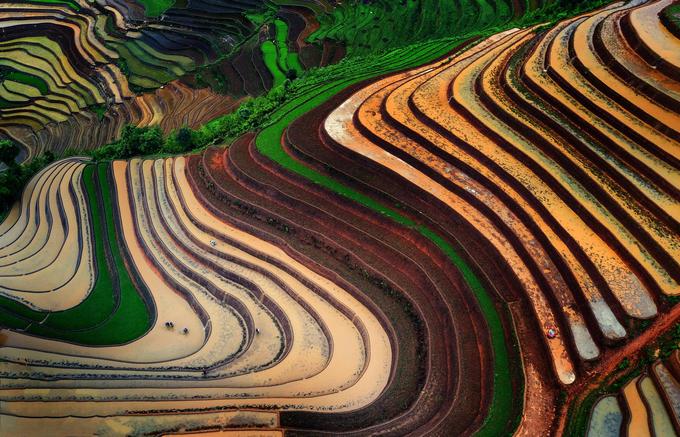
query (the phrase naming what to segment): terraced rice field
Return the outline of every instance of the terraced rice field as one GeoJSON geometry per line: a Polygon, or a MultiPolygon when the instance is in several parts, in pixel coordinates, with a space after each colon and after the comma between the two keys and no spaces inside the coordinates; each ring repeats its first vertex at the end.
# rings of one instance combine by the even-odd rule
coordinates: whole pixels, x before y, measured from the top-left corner
{"type": "Polygon", "coordinates": [[[16,435],[108,435],[505,435],[680,436],[680,65],[680,39],[673,25],[671,0],[616,2],[597,7],[563,10],[543,3],[452,2],[435,18],[421,14],[440,2],[367,3],[359,5],[279,0],[263,12],[248,1],[228,6],[211,2],[28,2],[0,6],[0,24],[12,37],[0,41],[0,129],[25,146],[24,160],[47,150],[88,149],[116,140],[125,125],[160,126],[164,132],[251,116],[240,103],[271,88],[288,94],[250,131],[227,143],[180,156],[160,155],[97,161],[82,155],[56,161],[35,174],[0,226],[0,432],[16,435]],[[397,18],[422,17],[420,28],[395,31],[404,44],[396,49],[387,27],[397,18]],[[190,27],[189,40],[173,40],[177,26],[190,27]],[[113,100],[116,104],[99,114],[92,107],[113,100]],[[218,47],[226,40],[235,47],[227,56],[218,47]],[[547,13],[549,25],[529,17],[547,13]]]}
{"type": "Polygon", "coordinates": [[[359,90],[328,114],[323,122],[321,139],[332,149],[359,162],[374,163],[419,186],[435,201],[472,225],[503,256],[525,291],[540,329],[556,328],[561,334],[544,342],[552,357],[553,368],[563,384],[571,384],[576,378],[574,362],[596,360],[606,343],[626,336],[621,320],[628,318],[648,319],[658,314],[657,299],[678,294],[677,167],[673,153],[680,149],[672,127],[679,116],[646,96],[630,93],[634,101],[609,98],[608,82],[617,80],[593,52],[578,47],[591,47],[598,21],[633,16],[641,7],[625,15],[616,15],[619,6],[563,22],[539,37],[533,37],[531,29],[510,31],[488,39],[450,59],[378,81],[359,90]],[[647,117],[655,110],[669,118],[665,124],[661,116],[652,124],[633,116],[627,108],[640,108],[648,104],[647,117]],[[590,62],[585,78],[574,65],[590,62]],[[616,123],[616,115],[626,116],[627,124],[616,123]],[[602,83],[592,78],[596,71],[601,74],[602,83]],[[608,150],[601,150],[606,137],[608,150]]]}
{"type": "Polygon", "coordinates": [[[192,1],[188,7],[167,9],[173,2],[109,2],[104,4],[55,2],[27,2],[0,4],[0,26],[3,36],[0,46],[0,132],[20,143],[24,149],[20,159],[27,161],[48,150],[58,155],[67,149],[92,150],[116,139],[125,124],[161,126],[166,133],[185,125],[196,127],[231,111],[244,96],[256,96],[282,83],[289,71],[300,76],[304,69],[338,60],[342,53],[331,59],[326,54],[333,46],[321,50],[306,44],[301,36],[315,21],[308,9],[301,7],[282,8],[271,24],[253,23],[243,16],[244,12],[265,7],[262,1],[243,1],[233,4],[192,1]],[[272,38],[260,41],[270,27],[272,38]],[[298,58],[298,52],[306,59],[305,68],[298,58]],[[68,146],[61,139],[70,138],[68,146]],[[220,92],[207,89],[208,84],[220,92]]]}

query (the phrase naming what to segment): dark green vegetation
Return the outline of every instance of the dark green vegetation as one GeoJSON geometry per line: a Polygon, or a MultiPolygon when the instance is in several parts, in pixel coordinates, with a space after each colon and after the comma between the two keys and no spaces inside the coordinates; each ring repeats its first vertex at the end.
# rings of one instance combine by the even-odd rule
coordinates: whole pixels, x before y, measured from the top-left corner
{"type": "Polygon", "coordinates": [[[0,162],[4,163],[5,165],[9,166],[16,165],[15,160],[19,152],[19,148],[13,141],[9,140],[0,140],[0,162]]]}
{"type": "Polygon", "coordinates": [[[668,6],[661,11],[660,16],[661,20],[664,24],[676,37],[680,38],[680,3],[677,2],[668,6]]]}
{"type": "Polygon", "coordinates": [[[47,94],[49,90],[47,83],[42,79],[36,76],[17,70],[2,66],[0,66],[0,83],[5,80],[9,80],[31,86],[38,89],[42,95],[47,94]]]}
{"type": "Polygon", "coordinates": [[[90,109],[96,114],[98,119],[101,121],[104,117],[108,108],[107,107],[106,105],[94,105],[96,106],[91,106],[90,109]]]}
{"type": "MultiPolygon", "coordinates": [[[[48,85],[44,80],[36,76],[16,70],[5,68],[0,65],[0,85],[6,88],[11,88],[14,94],[28,98],[28,96],[34,96],[35,90],[41,95],[48,94],[48,85]]],[[[22,102],[0,97],[0,109],[11,108],[22,105],[22,102]]]]}
{"type": "Polygon", "coordinates": [[[326,39],[334,40],[346,45],[349,55],[373,53],[380,50],[402,46],[422,41],[483,31],[495,32],[511,27],[521,27],[542,22],[552,22],[607,3],[602,0],[579,0],[575,1],[559,0],[550,2],[523,0],[516,2],[508,0],[483,1],[473,0],[452,1],[446,0],[379,0],[368,2],[354,0],[345,2],[331,13],[319,17],[321,28],[310,37],[311,41],[319,41],[326,39]]]}
{"type": "Polygon", "coordinates": [[[162,131],[159,127],[148,127],[140,128],[130,125],[126,125],[121,133],[121,137],[115,142],[96,150],[92,154],[95,159],[121,159],[128,158],[139,155],[148,155],[156,153],[160,151],[164,143],[162,131]]]}
{"type": "Polygon", "coordinates": [[[568,413],[567,425],[564,435],[570,437],[578,437],[586,435],[589,424],[590,413],[596,401],[604,395],[615,395],[630,381],[641,374],[656,361],[667,359],[675,350],[680,349],[680,324],[676,324],[653,343],[646,346],[637,357],[628,357],[621,361],[614,372],[608,376],[598,388],[589,393],[581,402],[573,403],[568,413]]]}
{"type": "Polygon", "coordinates": [[[151,315],[146,303],[139,294],[128,273],[119,248],[115,227],[111,185],[107,180],[107,164],[88,165],[83,174],[83,180],[90,206],[91,231],[94,237],[95,262],[97,267],[97,277],[93,288],[83,302],[76,306],[67,310],[53,312],[37,311],[7,297],[0,297],[0,326],[23,331],[46,338],[63,340],[86,345],[113,345],[122,344],[140,337],[151,327],[151,315]]]}
{"type": "Polygon", "coordinates": [[[19,148],[12,140],[0,140],[0,163],[4,164],[7,168],[0,172],[0,220],[4,218],[14,203],[20,199],[23,188],[34,175],[54,161],[54,155],[49,151],[28,163],[21,164],[17,164],[15,160],[19,152],[19,148]]]}

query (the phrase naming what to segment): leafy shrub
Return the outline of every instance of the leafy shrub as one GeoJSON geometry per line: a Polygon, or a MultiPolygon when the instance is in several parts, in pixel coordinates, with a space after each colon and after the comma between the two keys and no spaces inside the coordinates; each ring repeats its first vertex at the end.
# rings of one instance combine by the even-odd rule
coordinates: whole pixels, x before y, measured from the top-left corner
{"type": "Polygon", "coordinates": [[[5,139],[0,141],[0,161],[8,166],[11,166],[15,164],[15,159],[19,152],[19,148],[14,142],[10,140],[5,139]]]}
{"type": "Polygon", "coordinates": [[[164,144],[164,140],[162,131],[159,126],[149,127],[137,127],[133,125],[127,125],[122,130],[120,139],[93,152],[92,155],[94,159],[118,159],[129,158],[141,155],[147,155],[159,152],[164,144]]]}
{"type": "Polygon", "coordinates": [[[23,188],[30,179],[41,170],[55,160],[55,158],[52,152],[48,151],[26,164],[18,164],[14,161],[19,150],[18,146],[12,140],[0,140],[0,161],[4,162],[8,166],[0,175],[0,219],[4,217],[15,202],[18,201],[23,191],[23,188]]]}

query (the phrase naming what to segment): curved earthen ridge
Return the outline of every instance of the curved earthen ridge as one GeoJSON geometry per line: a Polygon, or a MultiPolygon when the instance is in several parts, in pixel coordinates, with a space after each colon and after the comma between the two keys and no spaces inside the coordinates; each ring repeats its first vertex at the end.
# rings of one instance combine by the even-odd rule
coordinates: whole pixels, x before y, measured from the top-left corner
{"type": "MultiPolygon", "coordinates": [[[[144,336],[125,345],[107,348],[60,344],[50,340],[10,333],[3,349],[3,373],[13,381],[3,387],[3,405],[10,407],[3,413],[24,416],[29,409],[32,417],[49,417],[50,400],[46,398],[45,410],[38,412],[29,400],[55,377],[72,381],[56,390],[52,401],[71,400],[73,407],[71,414],[83,415],[82,404],[78,388],[88,386],[101,393],[101,400],[93,403],[90,415],[108,416],[133,411],[176,410],[228,406],[244,408],[266,405],[305,410],[350,410],[368,404],[381,393],[391,374],[393,347],[381,323],[380,309],[366,306],[346,290],[304,266],[270,244],[232,227],[206,210],[192,192],[186,179],[184,157],[171,160],[115,162],[111,169],[116,186],[118,211],[125,248],[141,279],[149,289],[157,310],[155,325],[144,336]],[[30,365],[30,379],[17,375],[10,377],[15,360],[30,365]],[[117,400],[127,400],[123,410],[117,400]],[[171,320],[172,327],[163,324],[171,320]]],[[[73,172],[73,165],[64,162],[62,172],[73,172]]],[[[59,409],[67,405],[59,401],[59,409]]]]}
{"type": "Polygon", "coordinates": [[[85,164],[76,158],[51,165],[29,184],[22,199],[21,212],[14,223],[4,231],[0,239],[0,295],[42,311],[60,311],[77,305],[84,300],[94,285],[94,252],[86,199],[80,180],[85,164]]]}
{"type": "MultiPolygon", "coordinates": [[[[680,433],[680,354],[643,349],[677,324],[680,271],[680,119],[674,36],[657,16],[668,0],[611,4],[552,25],[510,30],[467,42],[444,57],[423,65],[369,79],[346,70],[345,85],[319,83],[285,103],[287,112],[259,132],[245,134],[229,145],[184,156],[93,163],[79,157],[55,162],[33,178],[0,227],[0,318],[4,327],[0,352],[0,417],[11,432],[31,432],[48,425],[61,435],[76,427],[94,433],[159,434],[240,428],[264,433],[378,435],[560,434],[568,415],[561,413],[601,384],[626,358],[656,352],[659,359],[621,384],[620,391],[594,394],[585,425],[589,435],[674,435],[680,433]],[[74,321],[84,306],[93,314],[74,321]]],[[[48,127],[31,143],[49,150],[67,132],[95,147],[131,120],[168,129],[211,119],[238,101],[175,81],[153,93],[122,102],[120,115],[107,114],[95,134],[87,112],[48,127]]],[[[96,39],[59,44],[59,26],[83,33],[92,15],[46,25],[46,41],[11,40],[31,44],[48,59],[60,49],[68,61],[53,68],[80,71],[87,66],[75,58],[96,49],[96,39]]],[[[247,47],[222,68],[239,95],[260,92],[272,84],[261,52],[247,47]]],[[[310,10],[332,6],[319,1],[305,9],[292,0],[290,7],[277,17],[288,24],[288,49],[304,50],[304,34],[314,25],[310,10]]],[[[140,5],[107,1],[105,13],[119,24],[141,25],[140,5]]],[[[97,95],[77,80],[59,103],[68,106],[97,95]]],[[[195,26],[205,29],[220,2],[202,1],[195,26]]],[[[34,92],[10,83],[0,94],[27,96],[34,92]]],[[[192,11],[179,8],[168,15],[173,22],[187,21],[192,11]]],[[[309,66],[332,55],[328,50],[308,57],[309,66]]],[[[198,61],[186,49],[175,55],[198,61]]],[[[42,6],[40,14],[62,8],[42,6]]]]}

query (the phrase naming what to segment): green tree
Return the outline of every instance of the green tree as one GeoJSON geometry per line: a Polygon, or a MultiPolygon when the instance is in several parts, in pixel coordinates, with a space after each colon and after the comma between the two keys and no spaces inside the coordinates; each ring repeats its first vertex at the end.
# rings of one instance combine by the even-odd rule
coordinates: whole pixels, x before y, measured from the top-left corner
{"type": "Polygon", "coordinates": [[[151,154],[160,151],[163,144],[163,134],[159,126],[139,128],[133,125],[128,125],[123,128],[120,140],[115,143],[114,150],[114,158],[126,158],[141,155],[151,154]]]}
{"type": "Polygon", "coordinates": [[[187,151],[191,150],[193,146],[192,129],[187,126],[182,126],[177,132],[176,136],[177,142],[182,151],[187,151]]]}
{"type": "Polygon", "coordinates": [[[0,141],[0,162],[4,163],[8,166],[12,166],[16,164],[15,159],[19,152],[19,147],[11,140],[5,139],[0,141]]]}

